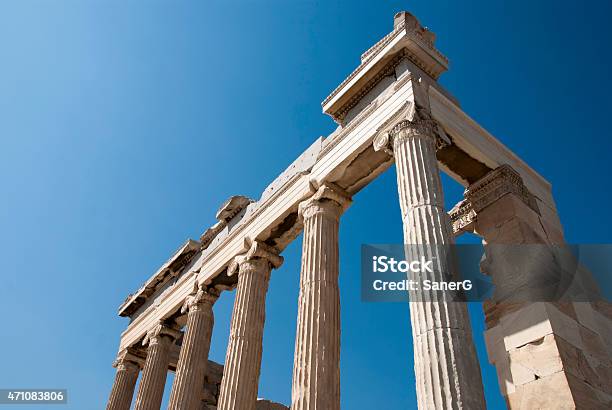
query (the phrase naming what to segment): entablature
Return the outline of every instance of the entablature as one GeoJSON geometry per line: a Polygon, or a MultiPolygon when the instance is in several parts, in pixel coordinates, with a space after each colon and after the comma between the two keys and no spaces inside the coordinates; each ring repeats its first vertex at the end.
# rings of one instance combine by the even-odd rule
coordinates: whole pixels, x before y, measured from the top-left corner
{"type": "Polygon", "coordinates": [[[142,306],[150,296],[154,294],[159,288],[177,276],[183,269],[187,265],[192,261],[194,256],[200,249],[200,242],[190,239],[188,239],[172,256],[169,260],[162,265],[143,285],[140,289],[133,294],[130,294],[119,308],[119,316],[130,316],[142,306]]]}
{"type": "Polygon", "coordinates": [[[394,19],[394,30],[384,37],[372,47],[362,54],[360,65],[322,102],[323,112],[329,115],[338,123],[343,123],[344,117],[352,105],[363,97],[372,84],[378,81],[379,77],[386,75],[386,70],[392,69],[395,62],[405,56],[434,80],[438,79],[440,75],[448,69],[448,59],[434,46],[435,34],[420,24],[416,17],[407,12],[399,12],[394,19]]]}

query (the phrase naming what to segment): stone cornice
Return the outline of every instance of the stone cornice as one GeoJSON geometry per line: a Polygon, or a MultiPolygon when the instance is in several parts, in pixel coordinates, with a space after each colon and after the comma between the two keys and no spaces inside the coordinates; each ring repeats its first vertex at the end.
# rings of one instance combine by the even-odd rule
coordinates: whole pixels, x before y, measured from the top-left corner
{"type": "Polygon", "coordinates": [[[470,230],[470,225],[477,219],[478,213],[502,197],[507,194],[513,194],[523,201],[529,207],[539,214],[539,210],[536,201],[534,197],[525,186],[521,177],[511,166],[504,164],[491,171],[481,179],[468,187],[465,191],[464,195],[465,199],[456,204],[449,212],[449,216],[451,220],[454,234],[458,234],[463,231],[470,230]]]}
{"type": "MultiPolygon", "coordinates": [[[[382,38],[378,41],[371,47],[364,52],[361,56],[361,64],[364,64],[368,62],[388,44],[396,37],[401,33],[405,26],[405,21],[402,21],[389,33],[382,38]]],[[[333,95],[341,86],[342,84],[333,91],[330,96],[327,97],[324,103],[328,101],[333,95]]]]}
{"type": "Polygon", "coordinates": [[[130,294],[119,308],[118,312],[120,316],[129,316],[141,306],[158,288],[177,275],[189,264],[200,249],[200,242],[189,239],[173,254],[173,256],[159,268],[157,272],[150,277],[136,293],[130,294]]]}
{"type": "MultiPolygon", "coordinates": [[[[261,197],[253,211],[243,218],[238,225],[234,227],[230,234],[223,238],[223,240],[206,250],[203,254],[204,258],[212,258],[226,246],[230,242],[241,235],[243,235],[242,231],[250,222],[259,218],[269,204],[273,203],[279,198],[286,194],[290,189],[298,183],[303,176],[310,173],[310,166],[307,169],[294,173],[279,186],[267,195],[261,197]]],[[[295,166],[292,163],[286,171],[295,166]]],[[[211,283],[208,280],[206,284],[211,283]]]]}
{"type": "Polygon", "coordinates": [[[325,141],[322,149],[319,154],[319,158],[323,157],[332,149],[337,145],[371,114],[371,113],[375,111],[379,104],[376,100],[371,103],[363,110],[346,126],[340,129],[340,131],[336,133],[329,136],[325,141]]]}
{"type": "Polygon", "coordinates": [[[477,213],[500,198],[504,195],[511,193],[515,195],[519,198],[527,205],[539,214],[539,210],[534,197],[525,186],[519,173],[514,170],[511,166],[504,164],[490,172],[481,179],[468,187],[465,192],[464,196],[470,202],[471,206],[477,213]]]}
{"type": "Polygon", "coordinates": [[[393,31],[384,37],[362,55],[360,64],[322,103],[325,112],[342,125],[346,113],[353,107],[384,77],[391,74],[401,59],[405,57],[435,80],[448,68],[448,59],[434,47],[435,35],[421,25],[415,17],[403,11],[395,16],[395,26],[393,31]]]}
{"type": "Polygon", "coordinates": [[[398,37],[402,32],[404,25],[402,24],[384,37],[372,47],[363,54],[362,53],[361,64],[352,72],[326,97],[322,103],[322,107],[330,102],[351,80],[355,78],[376,55],[387,45],[394,39],[398,37]],[[367,59],[363,57],[367,55],[367,59]]]}
{"type": "Polygon", "coordinates": [[[147,281],[136,293],[129,295],[119,309],[119,316],[129,316],[135,311],[139,309],[153,293],[167,282],[180,273],[184,267],[188,265],[199,251],[207,249],[212,242],[227,225],[234,218],[254,201],[246,196],[232,196],[225,201],[216,213],[217,223],[205,231],[202,235],[199,242],[190,239],[152,276],[147,281]]]}
{"type": "Polygon", "coordinates": [[[227,226],[227,222],[223,221],[219,221],[210,227],[202,234],[200,238],[201,248],[203,250],[207,249],[208,247],[221,231],[227,226]]]}
{"type": "Polygon", "coordinates": [[[218,222],[204,232],[200,238],[201,250],[206,250],[212,242],[226,226],[246,208],[255,201],[254,200],[245,196],[236,195],[227,199],[218,210],[216,214],[216,218],[218,222]]]}
{"type": "Polygon", "coordinates": [[[217,220],[222,221],[229,222],[244,209],[251,203],[255,201],[245,196],[236,195],[231,197],[225,201],[217,212],[216,215],[217,220]]]}
{"type": "Polygon", "coordinates": [[[381,80],[395,72],[395,69],[406,56],[408,53],[408,49],[403,49],[387,64],[370,80],[343,105],[336,111],[329,113],[337,123],[344,124],[344,120],[348,112],[359,103],[363,97],[367,95],[381,80]]]}

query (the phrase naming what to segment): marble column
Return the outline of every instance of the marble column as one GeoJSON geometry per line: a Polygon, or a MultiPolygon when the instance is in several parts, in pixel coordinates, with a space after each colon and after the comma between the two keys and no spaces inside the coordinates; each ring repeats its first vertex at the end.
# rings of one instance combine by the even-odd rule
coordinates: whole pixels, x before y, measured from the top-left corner
{"type": "Polygon", "coordinates": [[[219,295],[215,289],[198,289],[196,293],[187,297],[181,309],[182,313],[188,312],[185,336],[182,343],[176,373],[172,387],[168,409],[175,410],[198,410],[201,405],[201,399],[197,393],[203,388],[208,360],[212,332],[214,323],[213,306],[219,295]]]}
{"type": "Polygon", "coordinates": [[[127,349],[121,352],[113,364],[113,367],[117,368],[115,379],[107,406],[107,410],[129,410],[130,408],[139,371],[138,359],[127,351],[127,349]]]}
{"type": "Polygon", "coordinates": [[[262,353],[263,332],[265,319],[265,304],[271,269],[279,267],[282,263],[283,259],[275,249],[262,243],[255,241],[245,255],[238,256],[228,269],[228,274],[233,275],[238,270],[238,282],[232,316],[228,346],[218,404],[218,410],[254,410],[256,404],[262,353]]]}
{"type": "MultiPolygon", "coordinates": [[[[433,261],[433,272],[422,272],[410,279],[438,281],[453,280],[453,268],[447,259],[448,246],[453,240],[450,220],[444,209],[443,193],[436,156],[437,145],[444,142],[438,134],[437,125],[425,110],[411,104],[404,118],[376,137],[374,141],[375,150],[384,149],[393,154],[395,159],[400,206],[402,212],[406,257],[410,260],[418,260],[422,257],[433,261]]],[[[466,303],[452,301],[449,295],[443,292],[421,290],[410,294],[410,308],[413,339],[418,408],[423,409],[485,409],[485,404],[480,369],[472,339],[472,333],[466,303]]]]}
{"type": "Polygon", "coordinates": [[[181,332],[164,324],[160,323],[148,332],[143,342],[143,345],[148,345],[147,355],[140,382],[134,410],[159,410],[161,405],[170,357],[170,352],[171,346],[174,342],[181,334],[181,332]]]}
{"type": "Polygon", "coordinates": [[[292,410],[338,410],[340,406],[340,306],[338,280],[339,271],[338,240],[339,217],[350,203],[347,193],[331,185],[322,185],[313,196],[299,205],[299,215],[303,219],[304,229],[299,299],[292,388],[292,410]]]}

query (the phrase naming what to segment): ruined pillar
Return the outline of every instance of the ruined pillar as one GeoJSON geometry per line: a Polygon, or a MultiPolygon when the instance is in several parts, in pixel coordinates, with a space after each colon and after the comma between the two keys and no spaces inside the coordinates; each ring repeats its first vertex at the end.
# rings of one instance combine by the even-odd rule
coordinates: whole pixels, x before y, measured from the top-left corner
{"type": "MultiPolygon", "coordinates": [[[[571,297],[557,301],[537,285],[550,282],[550,274],[564,274],[555,263],[559,260],[559,249],[564,243],[562,230],[556,211],[533,196],[524,184],[520,175],[508,165],[502,165],[466,189],[461,213],[469,215],[467,229],[482,237],[485,244],[485,256],[480,268],[491,277],[495,286],[495,292],[492,299],[484,303],[486,322],[485,341],[490,362],[496,367],[500,388],[510,409],[545,408],[568,409],[603,409],[612,407],[612,351],[607,341],[612,339],[612,310],[607,302],[573,301],[571,297]]],[[[587,282],[580,282],[585,278],[576,276],[580,287],[587,282]]],[[[578,275],[580,271],[568,273],[578,275]]]]}
{"type": "Polygon", "coordinates": [[[198,410],[201,405],[201,398],[197,393],[203,388],[208,362],[208,356],[214,322],[213,311],[213,306],[218,297],[218,292],[213,289],[200,289],[194,294],[187,297],[181,309],[182,314],[187,312],[187,318],[186,331],[182,343],[168,408],[172,410],[198,410]]]}
{"type": "Polygon", "coordinates": [[[265,305],[271,269],[279,267],[282,263],[283,259],[275,249],[262,243],[255,241],[247,253],[242,256],[238,256],[228,269],[228,274],[232,275],[238,269],[238,282],[231,323],[230,334],[219,398],[218,409],[223,410],[254,410],[256,404],[262,354],[262,346],[265,317],[265,305]]]}
{"type": "Polygon", "coordinates": [[[135,387],[139,372],[139,368],[138,359],[125,348],[118,356],[113,365],[116,369],[116,374],[115,379],[106,408],[108,410],[129,410],[132,402],[135,387]]]}
{"type": "Polygon", "coordinates": [[[302,260],[292,388],[292,410],[338,410],[340,406],[340,373],[339,369],[340,351],[340,306],[338,282],[339,269],[338,246],[338,232],[340,215],[350,203],[348,195],[338,188],[331,185],[322,185],[313,197],[299,205],[299,214],[304,223],[302,260]]]}
{"type": "MultiPolygon", "coordinates": [[[[443,193],[436,156],[436,147],[439,140],[437,125],[425,110],[410,104],[404,118],[378,134],[374,141],[374,149],[385,150],[394,156],[396,167],[399,198],[404,230],[404,239],[409,259],[414,260],[423,258],[433,261],[433,273],[422,272],[418,278],[422,284],[424,280],[443,281],[453,280],[453,268],[448,262],[445,254],[446,248],[453,240],[450,220],[444,209],[443,193]]],[[[422,290],[410,295],[410,309],[413,338],[418,407],[422,409],[485,409],[485,404],[480,369],[472,339],[472,332],[466,304],[452,301],[442,292],[422,290]]]]}
{"type": "Polygon", "coordinates": [[[181,334],[178,330],[172,328],[162,323],[160,323],[149,331],[143,341],[143,345],[148,345],[146,359],[141,378],[134,408],[136,410],[159,410],[163,396],[170,356],[170,347],[181,334]]]}

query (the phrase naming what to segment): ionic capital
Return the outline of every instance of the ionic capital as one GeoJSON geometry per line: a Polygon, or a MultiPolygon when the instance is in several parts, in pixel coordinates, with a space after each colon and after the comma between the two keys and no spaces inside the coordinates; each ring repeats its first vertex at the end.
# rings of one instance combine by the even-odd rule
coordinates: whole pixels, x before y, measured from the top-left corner
{"type": "Polygon", "coordinates": [[[124,349],[120,351],[112,365],[115,368],[119,371],[138,372],[142,364],[143,360],[138,356],[131,352],[130,349],[124,349]]]}
{"type": "Polygon", "coordinates": [[[315,215],[320,213],[337,220],[340,216],[350,205],[353,202],[347,192],[334,184],[330,183],[326,183],[318,188],[314,195],[305,201],[300,203],[298,209],[298,214],[301,219],[307,219],[315,215]]]}
{"type": "Polygon", "coordinates": [[[201,309],[206,305],[211,307],[219,297],[219,291],[213,288],[198,287],[197,282],[194,291],[188,296],[186,298],[181,308],[181,314],[188,312],[192,312],[197,311],[201,309]]]}
{"type": "Polygon", "coordinates": [[[259,241],[253,241],[249,249],[246,254],[236,256],[229,266],[227,272],[228,276],[232,276],[235,272],[243,272],[251,270],[258,271],[262,271],[267,269],[261,269],[261,264],[269,264],[272,268],[276,269],[282,265],[284,259],[275,248],[259,241]]]}
{"type": "Polygon", "coordinates": [[[172,342],[178,339],[182,335],[181,331],[175,328],[169,326],[160,321],[158,324],[148,331],[144,338],[142,342],[143,346],[157,344],[159,343],[161,338],[167,338],[172,342]]]}
{"type": "Polygon", "coordinates": [[[432,138],[438,150],[450,145],[450,140],[436,121],[431,116],[427,110],[414,104],[413,102],[408,102],[401,107],[394,115],[377,130],[377,133],[373,140],[373,146],[375,151],[384,151],[392,155],[397,145],[413,138],[432,138]]]}

